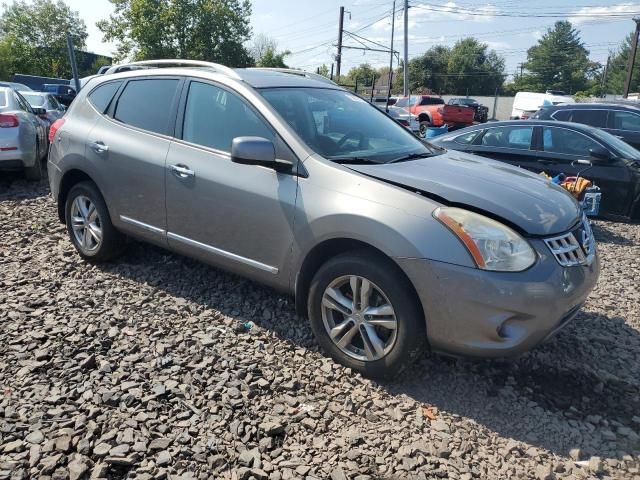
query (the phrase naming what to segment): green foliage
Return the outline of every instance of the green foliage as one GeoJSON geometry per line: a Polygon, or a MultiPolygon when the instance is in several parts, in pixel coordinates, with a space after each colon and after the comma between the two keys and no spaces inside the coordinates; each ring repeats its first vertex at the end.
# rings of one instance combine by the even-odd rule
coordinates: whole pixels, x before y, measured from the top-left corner
{"type": "MultiPolygon", "coordinates": [[[[606,93],[621,94],[623,93],[627,72],[629,59],[634,32],[632,32],[622,43],[618,49],[611,57],[609,64],[609,71],[607,75],[607,84],[605,90],[606,93]]],[[[630,92],[636,92],[640,91],[640,55],[637,55],[630,87],[630,92]]]]}
{"type": "Polygon", "coordinates": [[[270,46],[265,52],[262,57],[257,62],[258,67],[285,68],[289,68],[284,62],[284,57],[290,54],[289,50],[278,53],[273,49],[270,46]]]}
{"type": "Polygon", "coordinates": [[[84,22],[79,18],[78,13],[72,10],[61,0],[57,2],[50,0],[34,0],[33,2],[17,1],[6,7],[0,18],[0,75],[6,78],[12,78],[15,73],[67,78],[71,77],[71,69],[67,54],[66,33],[71,33],[75,49],[83,49],[88,35],[84,22]]]}
{"type": "Polygon", "coordinates": [[[330,71],[327,65],[325,64],[323,64],[323,65],[319,67],[318,72],[321,75],[325,77],[330,78],[330,71]]]}
{"type": "Polygon", "coordinates": [[[373,84],[373,80],[379,78],[380,74],[369,64],[365,63],[351,69],[346,76],[341,78],[341,83],[353,85],[357,84],[360,86],[365,86],[369,87],[373,84]]]}
{"type": "Polygon", "coordinates": [[[488,50],[488,46],[471,37],[459,41],[451,48],[441,45],[433,46],[423,54],[409,61],[409,88],[411,92],[431,91],[437,93],[449,93],[462,95],[467,93],[477,95],[490,95],[504,82],[504,59],[498,55],[492,50],[488,50]]]}
{"type": "Polygon", "coordinates": [[[537,44],[528,50],[525,67],[529,72],[519,77],[514,82],[518,90],[526,90],[542,92],[548,89],[561,90],[568,92],[585,91],[592,87],[597,78],[600,65],[589,60],[589,53],[584,46],[577,32],[569,21],[557,21],[553,27],[549,28],[537,44]]]}
{"type": "Polygon", "coordinates": [[[250,23],[251,7],[250,0],[109,0],[116,10],[110,17],[97,23],[98,28],[104,33],[105,40],[118,42],[116,58],[121,59],[129,58],[138,59],[181,58],[211,61],[234,67],[243,67],[253,65],[253,60],[243,44],[249,39],[251,31],[250,23]]]}

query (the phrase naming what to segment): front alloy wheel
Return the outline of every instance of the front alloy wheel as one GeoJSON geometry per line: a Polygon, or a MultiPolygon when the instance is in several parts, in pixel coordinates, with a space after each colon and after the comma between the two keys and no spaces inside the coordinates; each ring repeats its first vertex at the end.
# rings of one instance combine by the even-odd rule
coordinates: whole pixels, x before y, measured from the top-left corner
{"type": "Polygon", "coordinates": [[[424,351],[426,340],[424,315],[414,288],[397,264],[376,252],[364,249],[342,253],[329,260],[319,268],[311,282],[308,299],[308,310],[311,326],[320,346],[338,362],[369,377],[378,378],[390,378],[399,373],[424,351]]]}
{"type": "Polygon", "coordinates": [[[393,306],[383,291],[371,281],[361,276],[352,275],[340,277],[333,281],[325,290],[322,302],[322,315],[324,326],[331,339],[339,349],[347,355],[361,361],[373,361],[381,359],[393,348],[397,335],[397,322],[393,306]]]}

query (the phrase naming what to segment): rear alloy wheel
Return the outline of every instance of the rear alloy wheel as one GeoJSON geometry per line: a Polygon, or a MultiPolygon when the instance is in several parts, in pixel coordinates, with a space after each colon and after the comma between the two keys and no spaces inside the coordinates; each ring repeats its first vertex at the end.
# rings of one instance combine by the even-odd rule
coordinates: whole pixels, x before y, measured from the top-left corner
{"type": "Polygon", "coordinates": [[[25,176],[28,180],[37,181],[41,180],[43,173],[43,168],[38,141],[36,139],[36,144],[35,161],[32,167],[26,167],[24,171],[25,172],[25,176]]]}
{"type": "Polygon", "coordinates": [[[93,183],[89,182],[81,182],[72,187],[67,197],[65,205],[65,216],[68,233],[76,249],[83,258],[92,262],[99,262],[108,260],[120,253],[122,244],[122,236],[112,225],[106,205],[102,196],[93,183]]]}
{"type": "Polygon", "coordinates": [[[424,319],[417,298],[410,283],[395,264],[389,260],[367,251],[355,251],[340,255],[330,260],[319,269],[312,281],[309,296],[309,318],[319,344],[338,362],[372,378],[387,378],[397,374],[425,349],[426,338],[424,319]]]}

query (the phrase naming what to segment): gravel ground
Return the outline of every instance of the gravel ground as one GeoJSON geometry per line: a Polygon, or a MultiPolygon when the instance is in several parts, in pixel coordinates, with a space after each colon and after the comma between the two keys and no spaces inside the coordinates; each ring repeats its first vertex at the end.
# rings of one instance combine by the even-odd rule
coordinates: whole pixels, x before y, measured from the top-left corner
{"type": "Polygon", "coordinates": [[[469,361],[430,356],[393,384],[383,384],[364,379],[324,357],[314,343],[309,326],[295,315],[292,301],[254,283],[147,245],[132,242],[123,258],[105,266],[92,266],[79,260],[58,220],[46,183],[30,184],[16,176],[0,176],[0,478],[137,478],[325,479],[430,478],[468,479],[640,478],[640,226],[599,222],[594,225],[604,266],[600,282],[581,314],[551,342],[514,361],[469,361]]]}

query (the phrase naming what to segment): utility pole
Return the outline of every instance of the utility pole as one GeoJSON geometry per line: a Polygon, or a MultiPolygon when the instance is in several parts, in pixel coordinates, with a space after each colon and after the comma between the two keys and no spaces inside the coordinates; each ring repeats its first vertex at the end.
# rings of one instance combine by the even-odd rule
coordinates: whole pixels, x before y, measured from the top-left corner
{"type": "Polygon", "coordinates": [[[341,67],[341,58],[342,50],[343,34],[344,12],[344,6],[340,6],[339,23],[339,30],[338,41],[336,62],[337,66],[336,71],[336,83],[339,83],[340,79],[341,67]]]}
{"type": "Polygon", "coordinates": [[[393,74],[394,40],[395,16],[395,4],[396,6],[395,0],[393,1],[392,20],[391,40],[390,53],[389,81],[387,100],[386,104],[385,109],[388,114],[389,111],[389,101],[391,94],[393,74]]]}
{"type": "Polygon", "coordinates": [[[523,75],[524,63],[520,63],[519,62],[518,67],[520,70],[520,76],[519,78],[521,79],[523,75]]]}
{"type": "Polygon", "coordinates": [[[603,98],[606,96],[607,80],[611,56],[610,54],[607,59],[606,65],[603,73],[603,77],[601,85],[601,98],[603,98]]]}
{"type": "Polygon", "coordinates": [[[408,21],[408,10],[409,12],[408,0],[404,0],[404,57],[403,80],[403,96],[409,96],[408,79],[408,21]]]}
{"type": "Polygon", "coordinates": [[[331,66],[330,79],[333,80],[334,72],[334,63],[332,63],[331,66]]]}
{"type": "Polygon", "coordinates": [[[629,60],[627,75],[625,83],[624,88],[623,98],[628,98],[631,82],[633,74],[633,69],[635,64],[635,60],[637,51],[638,37],[640,34],[640,18],[634,18],[635,24],[636,22],[636,27],[632,42],[630,55],[629,60]]]}
{"type": "Polygon", "coordinates": [[[66,35],[69,58],[72,70],[73,77],[75,85],[76,92],[79,93],[81,87],[78,75],[78,71],[73,42],[72,37],[68,31],[66,35]]]}

